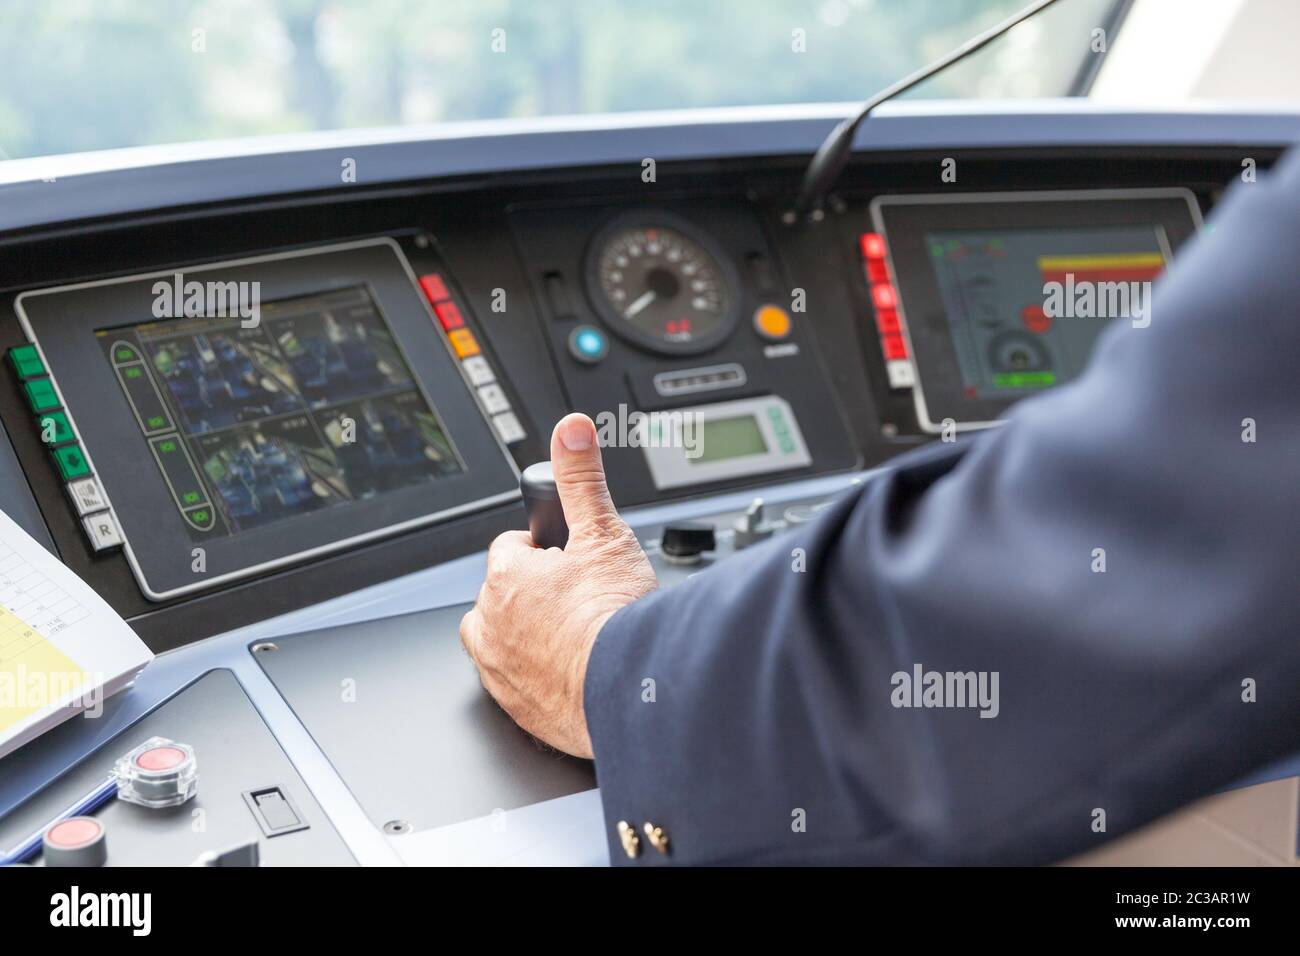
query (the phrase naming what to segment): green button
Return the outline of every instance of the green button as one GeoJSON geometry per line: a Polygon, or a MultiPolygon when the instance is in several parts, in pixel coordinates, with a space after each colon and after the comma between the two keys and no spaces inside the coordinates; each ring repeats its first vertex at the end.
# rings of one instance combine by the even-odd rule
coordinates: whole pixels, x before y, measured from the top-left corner
{"type": "Polygon", "coordinates": [[[76,479],[90,474],[90,468],[78,445],[73,444],[61,447],[54,450],[53,454],[62,477],[66,481],[76,479]]]}
{"type": "Polygon", "coordinates": [[[23,387],[29,404],[33,411],[38,413],[53,410],[60,406],[57,393],[50,379],[46,378],[39,378],[25,382],[23,387]]]}
{"type": "Polygon", "coordinates": [[[25,379],[46,374],[46,369],[34,345],[27,345],[10,349],[9,356],[11,362],[20,379],[25,379]]]}
{"type": "Polygon", "coordinates": [[[213,512],[208,506],[197,508],[192,508],[181,513],[185,520],[198,531],[209,531],[215,526],[215,518],[213,512]]]}
{"type": "Polygon", "coordinates": [[[43,441],[52,446],[64,444],[75,439],[75,433],[64,412],[58,411],[43,414],[38,417],[37,424],[43,441]]]}

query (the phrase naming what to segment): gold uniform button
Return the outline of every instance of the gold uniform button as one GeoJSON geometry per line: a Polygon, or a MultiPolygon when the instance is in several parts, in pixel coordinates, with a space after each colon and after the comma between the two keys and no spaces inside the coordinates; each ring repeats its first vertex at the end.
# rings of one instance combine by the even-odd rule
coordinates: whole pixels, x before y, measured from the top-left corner
{"type": "Polygon", "coordinates": [[[650,845],[662,854],[668,855],[669,851],[669,837],[664,829],[649,822],[646,822],[643,828],[650,845]]]}
{"type": "Polygon", "coordinates": [[[625,821],[619,820],[616,827],[623,849],[629,859],[634,859],[640,854],[640,839],[634,829],[625,821]]]}

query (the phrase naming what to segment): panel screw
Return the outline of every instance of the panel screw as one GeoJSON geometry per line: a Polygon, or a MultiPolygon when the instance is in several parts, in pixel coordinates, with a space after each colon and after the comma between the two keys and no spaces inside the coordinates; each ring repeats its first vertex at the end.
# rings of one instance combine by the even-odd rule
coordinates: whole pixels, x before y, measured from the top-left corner
{"type": "Polygon", "coordinates": [[[397,819],[389,821],[383,825],[383,830],[385,834],[392,835],[402,835],[410,832],[414,829],[409,822],[404,820],[397,819]]]}
{"type": "Polygon", "coordinates": [[[279,650],[278,645],[272,642],[259,642],[261,643],[254,644],[251,649],[253,653],[264,653],[273,652],[279,650]]]}

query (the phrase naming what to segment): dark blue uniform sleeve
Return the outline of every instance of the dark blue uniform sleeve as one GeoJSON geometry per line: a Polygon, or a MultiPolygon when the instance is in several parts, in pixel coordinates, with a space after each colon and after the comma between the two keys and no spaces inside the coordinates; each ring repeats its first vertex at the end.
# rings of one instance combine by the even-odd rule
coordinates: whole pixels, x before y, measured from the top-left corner
{"type": "Polygon", "coordinates": [[[587,672],[585,703],[614,862],[629,862],[614,831],[617,821],[662,827],[671,841],[666,856],[643,844],[637,863],[1045,864],[1087,850],[1300,748],[1300,268],[1300,150],[1258,183],[1240,185],[1156,287],[1149,328],[1119,320],[1107,331],[1088,370],[1076,382],[1016,406],[1005,424],[965,443],[933,445],[899,461],[799,531],[767,542],[617,612],[599,635],[587,672]],[[965,675],[931,700],[969,705],[935,707],[900,677],[918,670],[965,675]]]}

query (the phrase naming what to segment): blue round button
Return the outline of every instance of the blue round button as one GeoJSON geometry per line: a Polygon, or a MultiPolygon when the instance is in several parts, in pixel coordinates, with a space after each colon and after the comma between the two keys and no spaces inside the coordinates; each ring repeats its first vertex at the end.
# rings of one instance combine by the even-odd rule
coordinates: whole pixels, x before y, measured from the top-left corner
{"type": "Polygon", "coordinates": [[[584,325],[576,328],[572,331],[568,339],[569,350],[575,359],[586,364],[594,364],[605,358],[608,353],[608,341],[605,335],[598,329],[592,326],[584,325]]]}

